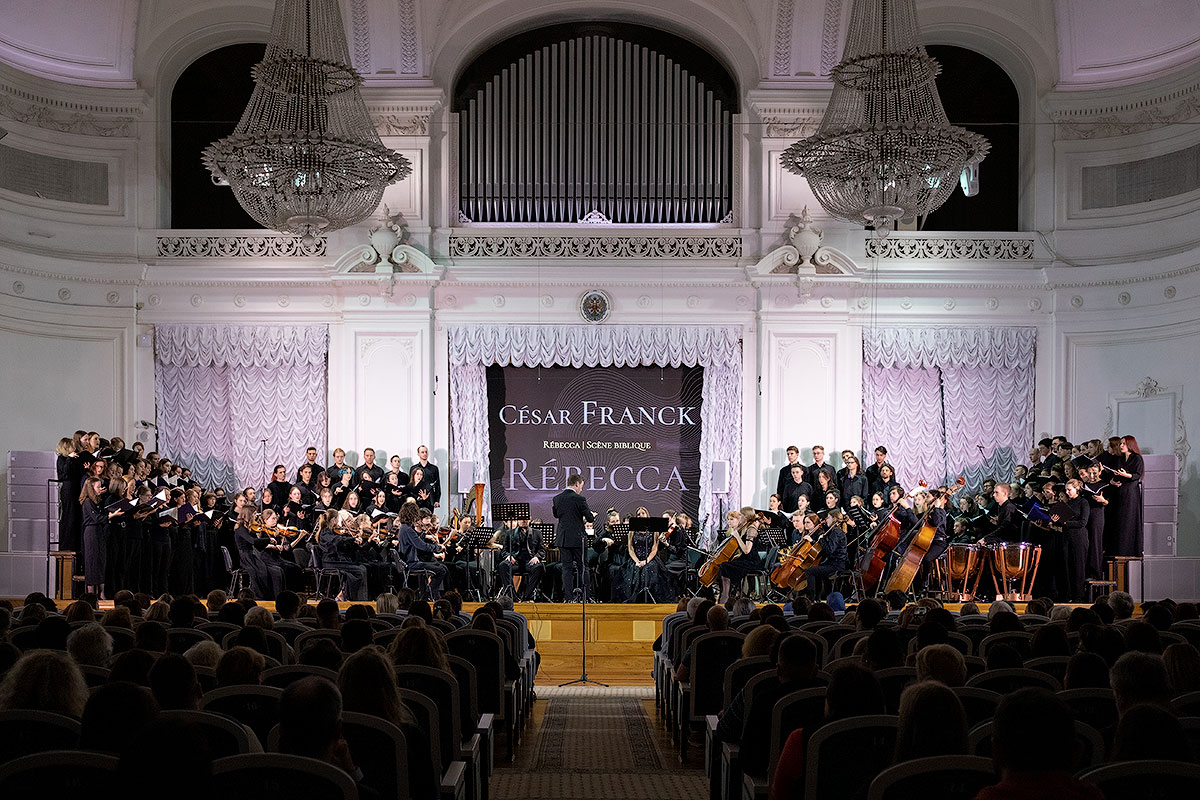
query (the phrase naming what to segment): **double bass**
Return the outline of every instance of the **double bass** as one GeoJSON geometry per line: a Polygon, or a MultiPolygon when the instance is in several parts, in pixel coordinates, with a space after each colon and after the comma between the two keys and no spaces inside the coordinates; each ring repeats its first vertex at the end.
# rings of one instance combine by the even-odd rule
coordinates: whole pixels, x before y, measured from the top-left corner
{"type": "MultiPolygon", "coordinates": [[[[869,545],[860,557],[858,566],[861,572],[864,593],[873,590],[879,583],[886,568],[888,558],[899,543],[901,535],[901,525],[893,510],[888,517],[876,530],[869,545]]],[[[927,488],[927,481],[921,480],[918,485],[922,489],[927,488]]]]}
{"type": "MultiPolygon", "coordinates": [[[[916,576],[923,560],[931,547],[937,528],[928,524],[928,518],[932,509],[927,509],[919,531],[912,537],[904,553],[892,574],[885,589],[885,593],[895,590],[907,592],[916,576]]],[[[956,486],[945,491],[942,497],[950,497],[965,485],[965,477],[959,476],[956,480],[956,486]]]]}

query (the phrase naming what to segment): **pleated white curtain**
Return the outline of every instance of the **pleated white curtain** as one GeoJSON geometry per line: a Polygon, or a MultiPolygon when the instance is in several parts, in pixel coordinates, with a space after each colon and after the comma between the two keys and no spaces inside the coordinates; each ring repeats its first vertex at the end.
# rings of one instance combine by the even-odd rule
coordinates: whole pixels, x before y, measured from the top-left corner
{"type": "MultiPolygon", "coordinates": [[[[663,326],[559,326],[465,325],[449,329],[451,437],[457,458],[474,462],[474,481],[487,484],[490,448],[487,409],[486,367],[492,364],[532,367],[571,366],[665,366],[698,365],[703,367],[700,458],[700,510],[707,532],[718,525],[719,502],[736,505],[740,496],[740,473],[742,350],[738,327],[663,326]],[[711,463],[718,460],[730,461],[730,492],[718,495],[712,492],[711,463]]],[[[490,485],[484,503],[490,506],[490,485]]]]}
{"type": "Polygon", "coordinates": [[[165,456],[192,469],[193,478],[207,488],[220,486],[229,490],[264,484],[264,453],[267,471],[276,463],[286,464],[291,478],[308,445],[326,452],[328,326],[240,326],[160,325],[155,330],[155,376],[159,451],[165,456]]]}
{"type": "Polygon", "coordinates": [[[934,485],[964,476],[968,489],[975,491],[986,477],[1007,478],[1033,440],[1036,328],[1007,327],[1003,328],[881,328],[864,332],[864,394],[863,413],[864,448],[869,450],[884,443],[904,488],[910,489],[922,478],[934,485]]]}

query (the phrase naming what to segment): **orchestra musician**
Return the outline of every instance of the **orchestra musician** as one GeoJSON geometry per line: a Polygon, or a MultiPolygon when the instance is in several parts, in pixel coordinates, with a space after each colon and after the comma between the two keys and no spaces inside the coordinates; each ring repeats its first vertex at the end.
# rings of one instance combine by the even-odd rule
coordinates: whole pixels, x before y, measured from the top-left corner
{"type": "Polygon", "coordinates": [[[443,561],[445,557],[444,548],[437,544],[431,530],[431,516],[428,511],[421,509],[414,503],[405,503],[396,519],[400,526],[398,545],[400,558],[408,569],[418,568],[428,571],[431,575],[429,587],[432,599],[440,598],[447,571],[443,561]]]}
{"type": "Polygon", "coordinates": [[[816,513],[807,515],[804,519],[804,537],[821,544],[820,563],[805,570],[807,585],[807,592],[810,598],[824,599],[825,593],[818,590],[826,578],[846,568],[847,558],[847,541],[841,511],[830,511],[823,520],[816,513]]]}
{"type": "Polygon", "coordinates": [[[924,593],[928,586],[929,573],[935,561],[949,546],[949,536],[947,532],[947,516],[945,511],[946,495],[942,490],[923,490],[917,492],[912,499],[905,498],[900,501],[900,506],[894,512],[896,517],[907,529],[904,537],[895,552],[899,554],[903,554],[914,537],[927,525],[935,529],[929,549],[922,558],[920,569],[914,583],[918,594],[924,593]]]}
{"type": "Polygon", "coordinates": [[[346,519],[338,512],[328,511],[321,518],[315,532],[315,545],[322,568],[336,570],[339,574],[342,584],[341,595],[347,601],[363,601],[367,600],[366,585],[366,567],[356,561],[356,555],[361,546],[363,539],[361,524],[357,519],[344,523],[349,532],[342,534],[338,532],[339,519],[346,519]]]}
{"type": "Polygon", "coordinates": [[[740,582],[744,578],[761,570],[762,564],[756,539],[758,534],[758,516],[754,508],[748,506],[728,515],[730,526],[730,536],[736,541],[738,550],[734,558],[720,565],[717,572],[721,583],[720,603],[724,603],[729,599],[732,585],[735,581],[740,582]]]}
{"type": "Polygon", "coordinates": [[[497,531],[496,541],[502,551],[496,569],[500,590],[521,602],[528,602],[534,597],[543,577],[546,548],[540,537],[532,534],[528,520],[506,522],[504,527],[497,531]],[[516,591],[514,578],[517,574],[523,576],[520,593],[516,591]]]}
{"type": "MultiPolygon", "coordinates": [[[[674,597],[682,596],[686,590],[686,573],[689,562],[688,551],[691,544],[691,531],[687,515],[681,512],[675,515],[667,532],[661,535],[659,545],[659,557],[661,565],[661,573],[665,579],[662,584],[668,584],[674,597]]],[[[663,592],[659,600],[664,603],[668,598],[667,592],[663,592]]]]}

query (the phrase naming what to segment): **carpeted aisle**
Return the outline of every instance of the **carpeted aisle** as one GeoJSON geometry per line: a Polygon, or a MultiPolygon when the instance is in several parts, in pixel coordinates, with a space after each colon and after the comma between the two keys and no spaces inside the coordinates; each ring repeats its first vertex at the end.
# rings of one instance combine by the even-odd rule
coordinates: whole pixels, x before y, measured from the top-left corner
{"type": "Polygon", "coordinates": [[[679,765],[668,734],[652,721],[653,701],[626,696],[593,696],[555,693],[551,698],[538,700],[514,765],[498,768],[491,781],[491,796],[497,800],[615,800],[620,797],[641,800],[694,800],[707,794],[707,782],[697,762],[686,769],[679,765]]]}

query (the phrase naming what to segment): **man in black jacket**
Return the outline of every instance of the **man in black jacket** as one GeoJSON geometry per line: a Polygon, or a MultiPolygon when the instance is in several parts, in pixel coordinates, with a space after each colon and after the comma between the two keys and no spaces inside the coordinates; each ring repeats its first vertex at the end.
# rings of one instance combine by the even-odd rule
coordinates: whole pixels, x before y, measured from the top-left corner
{"type": "Polygon", "coordinates": [[[580,491],[583,485],[582,474],[572,473],[568,476],[567,489],[553,498],[553,515],[558,520],[555,540],[555,544],[560,550],[560,558],[563,564],[563,582],[564,600],[571,602],[578,600],[586,601],[586,573],[583,568],[582,557],[585,534],[585,523],[594,522],[594,515],[580,491]],[[577,576],[580,584],[579,590],[580,596],[576,598],[576,580],[577,576]]]}

